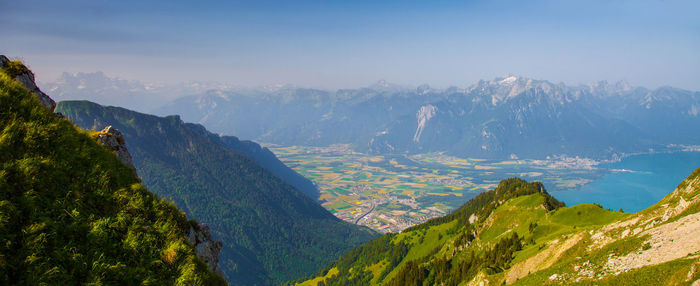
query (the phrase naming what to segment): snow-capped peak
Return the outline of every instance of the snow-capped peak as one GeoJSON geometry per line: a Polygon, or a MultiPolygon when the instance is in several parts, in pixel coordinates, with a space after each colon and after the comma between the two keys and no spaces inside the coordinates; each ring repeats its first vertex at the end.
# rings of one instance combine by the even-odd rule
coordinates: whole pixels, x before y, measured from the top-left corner
{"type": "Polygon", "coordinates": [[[503,85],[506,84],[511,84],[518,80],[518,77],[514,76],[509,76],[499,81],[498,83],[503,85]]]}

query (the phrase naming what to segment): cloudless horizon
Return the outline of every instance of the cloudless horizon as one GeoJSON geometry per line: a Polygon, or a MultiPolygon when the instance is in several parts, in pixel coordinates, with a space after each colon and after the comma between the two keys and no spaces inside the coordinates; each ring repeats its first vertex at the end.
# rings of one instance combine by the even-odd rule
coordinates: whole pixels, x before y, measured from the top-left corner
{"type": "Polygon", "coordinates": [[[245,86],[284,84],[330,89],[366,86],[381,79],[394,83],[414,86],[426,83],[436,87],[468,86],[482,79],[487,80],[510,74],[576,85],[605,80],[612,82],[623,80],[633,85],[654,88],[665,85],[700,91],[700,19],[696,14],[700,9],[699,1],[439,1],[235,1],[228,3],[216,1],[28,1],[0,1],[0,53],[25,60],[41,81],[53,81],[64,72],[103,72],[108,75],[133,80],[167,83],[195,81],[213,81],[245,86]]]}

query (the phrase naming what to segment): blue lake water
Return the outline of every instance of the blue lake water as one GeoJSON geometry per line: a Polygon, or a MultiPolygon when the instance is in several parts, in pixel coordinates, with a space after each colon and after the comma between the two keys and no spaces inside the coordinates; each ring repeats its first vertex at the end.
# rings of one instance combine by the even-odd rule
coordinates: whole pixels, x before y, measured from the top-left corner
{"type": "Polygon", "coordinates": [[[606,208],[617,210],[621,208],[626,212],[636,212],[644,209],[654,204],[674,190],[676,186],[696,169],[700,167],[700,152],[676,152],[672,153],[649,154],[632,156],[625,158],[619,162],[599,165],[598,167],[613,170],[628,170],[609,173],[592,182],[572,191],[553,191],[552,195],[556,198],[563,201],[569,206],[581,203],[597,203],[606,208]]]}

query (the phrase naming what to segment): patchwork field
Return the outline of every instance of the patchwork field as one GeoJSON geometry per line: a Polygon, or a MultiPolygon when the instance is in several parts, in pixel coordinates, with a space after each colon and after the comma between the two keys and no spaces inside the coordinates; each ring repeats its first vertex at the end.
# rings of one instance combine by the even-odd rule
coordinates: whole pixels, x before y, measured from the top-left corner
{"type": "Polygon", "coordinates": [[[563,190],[575,188],[600,176],[602,172],[593,167],[597,162],[585,159],[563,157],[544,160],[522,160],[492,161],[475,158],[459,158],[436,153],[413,155],[376,155],[353,152],[348,145],[335,145],[327,147],[281,146],[267,144],[269,148],[287,165],[314,182],[321,191],[319,199],[324,207],[338,217],[349,222],[367,226],[383,232],[397,232],[431,218],[444,215],[462,204],[480,192],[493,188],[501,179],[512,177],[543,181],[549,189],[563,190]]]}

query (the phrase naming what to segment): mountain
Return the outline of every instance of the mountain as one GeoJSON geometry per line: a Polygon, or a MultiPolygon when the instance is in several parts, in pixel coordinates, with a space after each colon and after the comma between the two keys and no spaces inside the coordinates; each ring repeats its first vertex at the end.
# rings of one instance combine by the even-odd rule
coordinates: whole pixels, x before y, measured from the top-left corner
{"type": "Polygon", "coordinates": [[[502,159],[511,157],[538,158],[555,155],[583,156],[597,158],[607,158],[624,153],[643,152],[669,144],[694,144],[700,140],[700,134],[691,131],[700,129],[700,93],[666,87],[653,90],[631,87],[623,82],[612,84],[601,82],[589,85],[572,86],[513,76],[481,81],[465,89],[453,87],[442,90],[423,85],[415,89],[397,88],[385,83],[366,88],[331,91],[297,88],[283,88],[275,90],[211,90],[201,94],[179,98],[156,110],[157,114],[180,114],[185,121],[198,122],[217,133],[234,134],[242,138],[285,145],[300,145],[323,146],[333,144],[352,144],[357,151],[380,153],[410,153],[443,152],[458,156],[502,159]]]}
{"type": "Polygon", "coordinates": [[[262,166],[272,164],[285,171],[272,153],[251,142],[240,141],[233,137],[221,137],[207,131],[201,125],[185,123],[177,116],[159,117],[116,107],[106,107],[86,101],[59,102],[57,110],[81,127],[96,130],[105,125],[114,126],[122,132],[144,185],[160,196],[171,200],[189,215],[207,224],[216,238],[224,241],[219,263],[222,272],[231,285],[263,285],[276,284],[306,276],[340,256],[347,251],[374,237],[375,233],[368,229],[341,221],[324,209],[313,199],[302,193],[284,180],[285,174],[278,175],[262,166]]]}
{"type": "Polygon", "coordinates": [[[638,213],[626,213],[604,209],[597,205],[587,204],[566,207],[548,194],[539,182],[530,183],[515,178],[504,180],[494,189],[479,195],[451,214],[408,229],[399,234],[385,235],[351,251],[340,259],[326,267],[301,285],[542,285],[554,284],[637,285],[687,285],[700,283],[700,169],[697,169],[672,192],[656,204],[638,213]]]}
{"type": "MultiPolygon", "coordinates": [[[[311,180],[306,178],[287,166],[278,159],[274,153],[267,148],[261,146],[253,141],[241,140],[234,136],[220,136],[219,138],[224,145],[231,149],[247,155],[269,171],[288,183],[309,197],[315,200],[320,196],[320,191],[311,180]]],[[[205,133],[211,134],[206,131],[205,133]]]]}
{"type": "Polygon", "coordinates": [[[224,89],[229,87],[223,84],[194,82],[174,84],[163,84],[149,83],[136,80],[127,80],[109,76],[100,71],[87,73],[69,73],[65,72],[55,81],[40,83],[53,97],[60,101],[71,100],[88,100],[102,104],[120,106],[144,112],[148,112],[175,98],[204,92],[210,89],[224,89]]]}
{"type": "Polygon", "coordinates": [[[18,61],[11,61],[0,55],[0,119],[0,243],[0,285],[108,284],[121,285],[158,284],[177,285],[227,285],[222,277],[215,273],[215,262],[208,265],[198,257],[200,249],[210,246],[201,243],[206,237],[206,228],[188,218],[171,203],[161,200],[142,185],[133,169],[125,165],[106,147],[99,144],[98,134],[80,131],[69,121],[53,113],[54,101],[35,86],[33,73],[18,61]]]}

